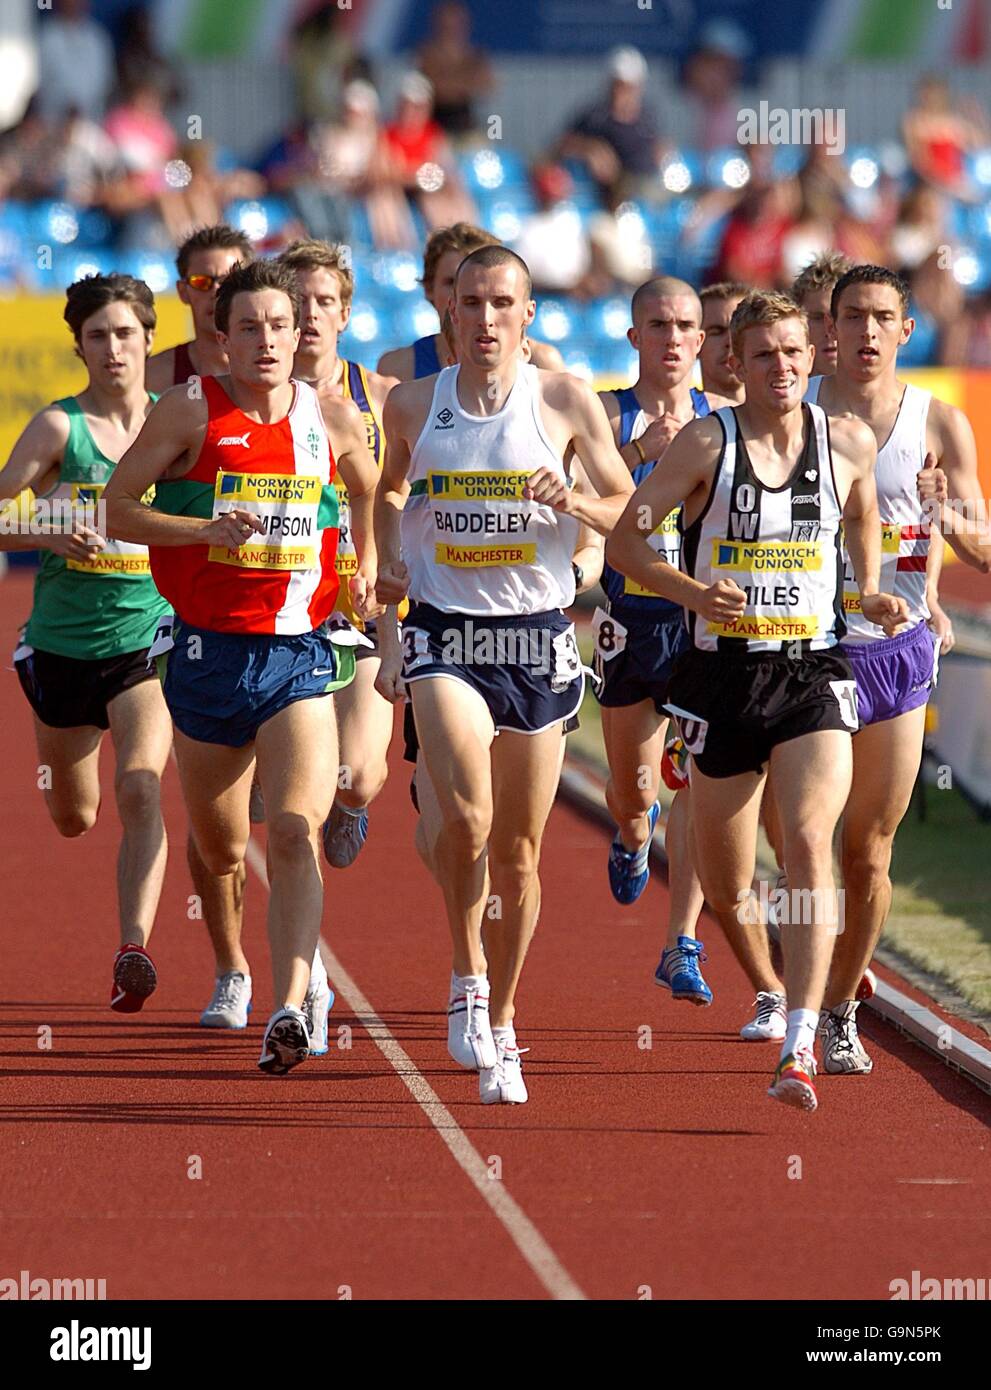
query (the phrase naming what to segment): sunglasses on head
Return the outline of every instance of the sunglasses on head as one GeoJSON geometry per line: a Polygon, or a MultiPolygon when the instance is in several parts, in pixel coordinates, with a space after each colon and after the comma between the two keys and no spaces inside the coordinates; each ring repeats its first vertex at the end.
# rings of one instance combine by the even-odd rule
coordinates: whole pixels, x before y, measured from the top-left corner
{"type": "Polygon", "coordinates": [[[202,292],[206,292],[212,290],[215,284],[217,285],[221,284],[227,275],[216,276],[201,274],[194,274],[186,277],[184,282],[192,289],[202,292]]]}

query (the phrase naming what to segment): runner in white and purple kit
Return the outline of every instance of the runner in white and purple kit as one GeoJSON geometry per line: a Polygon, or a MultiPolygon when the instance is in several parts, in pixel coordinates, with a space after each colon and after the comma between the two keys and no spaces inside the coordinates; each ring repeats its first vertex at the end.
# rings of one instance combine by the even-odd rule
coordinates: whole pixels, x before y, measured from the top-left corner
{"type": "Polygon", "coordinates": [[[888,873],[894,836],[909,806],[922,755],[926,704],[934,688],[941,641],[952,642],[948,623],[938,606],[936,592],[943,546],[931,546],[928,521],[920,499],[918,477],[929,455],[940,457],[944,432],[961,413],[897,378],[897,350],[912,334],[907,285],[888,269],[861,264],[840,277],[832,292],[831,317],[839,352],[834,376],[813,378],[805,399],[819,404],[831,417],[855,415],[873,429],[878,447],[875,477],[882,528],[881,588],[906,602],[910,626],[891,638],[865,618],[846,551],[843,604],[848,631],[842,645],[856,678],[859,731],[855,734],[852,789],[843,815],[842,863],[845,892],[845,922],[835,946],[821,1021],[824,1070],[834,1073],[869,1073],[874,1065],[859,1039],[856,1021],[858,987],[869,964],[890,909],[891,885],[888,873]]]}

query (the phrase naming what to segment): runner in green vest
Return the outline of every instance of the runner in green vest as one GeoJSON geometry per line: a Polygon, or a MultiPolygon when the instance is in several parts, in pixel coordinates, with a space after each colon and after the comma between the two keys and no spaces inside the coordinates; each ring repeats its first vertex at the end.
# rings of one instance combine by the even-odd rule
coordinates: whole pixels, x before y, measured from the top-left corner
{"type": "Polygon", "coordinates": [[[146,655],[159,620],[169,610],[151,580],[146,548],[104,538],[102,492],[116,464],[138,434],[154,399],[144,387],[144,373],[156,320],[153,296],[146,283],[126,275],[89,276],[69,287],[64,315],[88,374],[86,390],[46,406],[25,428],[0,476],[0,502],[32,489],[36,497],[31,524],[15,531],[9,524],[0,536],[0,549],[42,549],[32,611],[13,662],[33,712],[40,766],[39,783],[58,833],[72,839],[93,828],[100,806],[99,751],[105,730],[110,729],[116,757],[114,789],[123,835],[117,864],[121,946],[114,959],[111,1008],[126,1013],[138,1011],[157,984],[156,970],[146,948],[157,909],[167,857],[167,842],[160,804],[160,780],[171,746],[171,723],[156,674],[146,655]]]}

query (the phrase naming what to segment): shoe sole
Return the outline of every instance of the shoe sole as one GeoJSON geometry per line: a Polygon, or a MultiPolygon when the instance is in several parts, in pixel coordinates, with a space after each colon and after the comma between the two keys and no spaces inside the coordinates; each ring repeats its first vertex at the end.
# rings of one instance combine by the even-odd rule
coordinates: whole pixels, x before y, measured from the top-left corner
{"type": "Polygon", "coordinates": [[[712,1004],[712,999],[694,993],[684,992],[675,993],[670,985],[665,981],[658,979],[655,975],[654,980],[655,985],[668,991],[671,995],[673,1002],[687,1002],[699,1007],[706,1007],[712,1004]]]}
{"type": "Polygon", "coordinates": [[[817,1098],[815,1090],[810,1085],[795,1078],[784,1078],[768,1089],[768,1096],[777,1100],[793,1108],[797,1108],[808,1113],[814,1112],[817,1108],[817,1098]]]}
{"type": "Polygon", "coordinates": [[[829,1066],[825,1059],[823,1061],[823,1071],[830,1075],[869,1075],[873,1070],[873,1060],[870,1060],[866,1067],[860,1066],[852,1068],[841,1067],[835,1069],[829,1066]]]}
{"type": "Polygon", "coordinates": [[[122,993],[112,1001],[110,1007],[116,1012],[131,1013],[140,1011],[144,1003],[157,987],[157,972],[150,960],[136,952],[130,952],[122,958],[114,968],[113,981],[114,987],[122,993]]]}
{"type": "Polygon", "coordinates": [[[750,1042],[782,1042],[786,1035],[787,1029],[775,1034],[748,1034],[741,1030],[740,1035],[742,1040],[750,1042]]]}
{"type": "Polygon", "coordinates": [[[502,1088],[500,1088],[496,1094],[489,1093],[480,1097],[482,1103],[488,1105],[499,1103],[502,1104],[515,1104],[520,1105],[528,1102],[528,1096],[519,1099],[508,1096],[502,1088]]]}
{"type": "Polygon", "coordinates": [[[332,834],[322,835],[322,841],[324,857],[330,867],[340,870],[345,869],[353,865],[365,844],[365,839],[361,840],[349,858],[339,854],[334,858],[329,844],[332,840],[332,834]]]}
{"type": "Polygon", "coordinates": [[[258,1062],[259,1069],[268,1074],[283,1075],[307,1059],[310,1054],[310,1048],[298,1023],[287,1019],[275,1024],[264,1041],[270,1055],[258,1062]]]}

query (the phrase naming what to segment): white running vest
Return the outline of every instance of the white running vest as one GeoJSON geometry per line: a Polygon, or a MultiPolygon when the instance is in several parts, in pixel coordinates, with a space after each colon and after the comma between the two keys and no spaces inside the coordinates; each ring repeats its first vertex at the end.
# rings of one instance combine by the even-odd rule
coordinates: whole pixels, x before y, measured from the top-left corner
{"type": "Polygon", "coordinates": [[[735,412],[729,407],[714,412],[724,429],[724,446],[708,501],[700,517],[683,533],[682,570],[708,587],[722,578],[733,579],[747,594],[747,605],[741,618],[725,623],[710,622],[689,609],[686,616],[694,646],[705,651],[772,653],[792,649],[797,642],[804,652],[832,647],[842,633],[840,533],[841,509],[832,466],[825,413],[812,404],[806,442],[790,477],[780,488],[768,489],[755,475],[738,435],[735,412]]]}
{"type": "Polygon", "coordinates": [[[457,401],[458,365],[446,368],[438,374],[429,414],[412,452],[409,479],[412,488],[401,518],[402,557],[410,573],[410,598],[445,611],[496,616],[531,614],[567,607],[575,600],[575,583],[571,564],[578,533],[578,520],[521,497],[530,475],[545,466],[566,479],[563,462],[548,438],[541,418],[536,369],[520,361],[515,382],[502,408],[491,417],[468,414],[457,401]]]}
{"type": "MultiPolygon", "coordinates": [[[[882,529],[882,549],[879,590],[905,599],[912,626],[930,618],[926,597],[926,569],[929,551],[929,525],[917,495],[917,474],[923,467],[927,451],[927,416],[932,393],[906,383],[896,419],[888,439],[878,451],[875,478],[882,529]]],[[[863,619],[860,595],[850,558],[844,546],[844,587],[843,602],[847,626],[846,642],[855,643],[884,639],[884,629],[863,619]]],[[[817,401],[822,376],[811,380],[805,400],[817,401]]]]}

